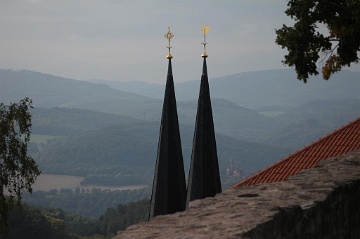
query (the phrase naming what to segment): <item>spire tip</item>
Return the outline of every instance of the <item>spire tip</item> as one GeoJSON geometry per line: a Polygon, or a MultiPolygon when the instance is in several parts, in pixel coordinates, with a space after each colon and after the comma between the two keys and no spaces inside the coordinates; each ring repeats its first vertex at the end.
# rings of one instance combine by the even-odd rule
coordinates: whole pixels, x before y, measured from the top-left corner
{"type": "Polygon", "coordinates": [[[207,25],[205,28],[204,24],[202,24],[202,30],[204,38],[204,42],[200,44],[203,44],[204,48],[204,51],[202,55],[200,55],[204,58],[208,57],[207,53],[206,52],[206,46],[208,43],[206,41],[206,37],[208,30],[209,32],[210,26],[207,25]]]}
{"type": "Polygon", "coordinates": [[[171,33],[170,28],[171,27],[168,27],[168,31],[164,36],[168,41],[168,46],[165,48],[168,48],[168,55],[165,57],[168,59],[172,59],[173,57],[170,52],[171,47],[172,49],[171,44],[171,39],[175,36],[171,33]]]}

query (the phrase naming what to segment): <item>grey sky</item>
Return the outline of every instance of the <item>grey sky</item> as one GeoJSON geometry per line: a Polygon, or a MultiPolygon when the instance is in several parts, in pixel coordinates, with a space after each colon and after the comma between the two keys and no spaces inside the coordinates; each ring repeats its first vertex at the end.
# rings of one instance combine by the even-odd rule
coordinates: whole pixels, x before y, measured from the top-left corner
{"type": "MultiPolygon", "coordinates": [[[[172,42],[173,70],[175,82],[199,79],[201,72],[202,37],[201,24],[210,25],[207,41],[209,77],[217,77],[247,71],[284,68],[281,62],[286,51],[275,44],[275,29],[281,27],[283,23],[290,24],[290,20],[284,13],[287,1],[283,0],[273,0],[203,1],[196,0],[170,1],[145,1],[131,0],[125,1],[99,0],[0,0],[0,67],[7,69],[28,69],[81,80],[94,79],[129,81],[142,81],[164,83],[166,78],[167,58],[167,41],[164,37],[169,25],[174,35],[172,42]]],[[[358,70],[358,66],[351,68],[358,70]]]]}

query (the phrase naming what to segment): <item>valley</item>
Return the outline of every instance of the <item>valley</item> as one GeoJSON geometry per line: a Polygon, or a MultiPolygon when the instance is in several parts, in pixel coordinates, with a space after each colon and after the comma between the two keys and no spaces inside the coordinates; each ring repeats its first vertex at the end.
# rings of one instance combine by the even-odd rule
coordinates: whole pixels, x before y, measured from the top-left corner
{"type": "MultiPolygon", "coordinates": [[[[111,193],[121,201],[115,201],[126,203],[150,197],[157,151],[164,86],[139,82],[128,84],[120,82],[86,82],[30,71],[0,70],[0,101],[6,103],[15,102],[26,96],[33,100],[32,119],[32,135],[28,150],[39,166],[42,173],[34,186],[34,195],[24,197],[25,201],[42,205],[60,205],[69,210],[76,210],[83,215],[100,215],[102,211],[113,204],[103,205],[97,204],[107,201],[101,194],[111,193]],[[87,211],[79,205],[74,209],[74,203],[64,203],[63,199],[90,203],[86,193],[94,194],[99,200],[91,211],[87,211]]],[[[221,178],[223,191],[242,179],[299,149],[339,127],[360,116],[360,96],[359,73],[343,71],[329,81],[324,81],[314,76],[306,85],[294,79],[294,72],[287,70],[272,70],[242,73],[210,80],[213,113],[221,178]]],[[[186,177],[188,173],[196,114],[198,90],[198,81],[175,84],[183,155],[186,177]]]]}

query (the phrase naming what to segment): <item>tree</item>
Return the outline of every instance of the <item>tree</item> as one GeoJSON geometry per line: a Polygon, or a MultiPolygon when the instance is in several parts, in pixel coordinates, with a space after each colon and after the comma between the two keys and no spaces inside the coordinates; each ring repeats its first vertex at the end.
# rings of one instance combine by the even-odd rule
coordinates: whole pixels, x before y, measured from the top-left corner
{"type": "Polygon", "coordinates": [[[341,70],[343,66],[350,66],[351,63],[359,63],[358,51],[360,50],[360,0],[290,0],[287,5],[288,9],[284,12],[296,21],[293,27],[289,27],[285,25],[280,29],[276,30],[277,37],[275,42],[283,48],[287,47],[288,52],[283,63],[289,66],[294,66],[299,80],[307,81],[309,75],[317,75],[318,73],[316,65],[321,55],[320,63],[324,63],[322,69],[322,74],[324,79],[328,80],[333,73],[341,70]],[[327,28],[326,35],[320,32],[323,30],[323,26],[327,28]]]}
{"type": "Polygon", "coordinates": [[[31,115],[28,108],[32,108],[32,101],[28,98],[24,98],[18,103],[14,103],[7,106],[0,102],[0,233],[6,234],[6,231],[8,222],[9,210],[15,205],[20,206],[23,189],[31,193],[32,191],[32,186],[40,172],[34,160],[27,153],[27,147],[30,139],[31,127],[31,115]]]}

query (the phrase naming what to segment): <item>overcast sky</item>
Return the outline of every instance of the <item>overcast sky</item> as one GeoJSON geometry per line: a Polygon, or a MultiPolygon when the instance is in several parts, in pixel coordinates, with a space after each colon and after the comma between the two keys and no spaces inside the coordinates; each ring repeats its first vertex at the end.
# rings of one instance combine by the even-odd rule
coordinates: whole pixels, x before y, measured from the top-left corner
{"type": "MultiPolygon", "coordinates": [[[[165,83],[167,66],[167,41],[164,37],[169,25],[175,37],[172,39],[173,71],[175,83],[200,79],[202,62],[201,56],[203,49],[201,44],[202,40],[201,23],[211,26],[207,37],[208,73],[211,78],[249,71],[286,68],[281,62],[286,51],[275,44],[275,29],[280,28],[284,22],[291,25],[291,20],[285,14],[287,0],[264,0],[210,1],[188,0],[176,1],[130,0],[126,1],[112,0],[0,0],[0,67],[4,69],[27,69],[80,80],[97,79],[125,81],[140,81],[165,83]]],[[[358,66],[350,68],[358,70],[358,66]]]]}

